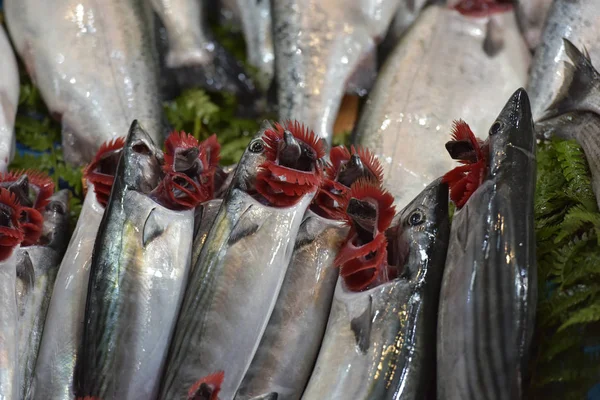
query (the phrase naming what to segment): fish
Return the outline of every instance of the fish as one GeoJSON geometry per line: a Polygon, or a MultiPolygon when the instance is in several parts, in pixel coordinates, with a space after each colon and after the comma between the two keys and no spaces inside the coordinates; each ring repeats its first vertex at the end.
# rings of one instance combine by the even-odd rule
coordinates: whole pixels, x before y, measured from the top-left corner
{"type": "Polygon", "coordinates": [[[383,38],[392,19],[399,0],[357,1],[332,0],[325,2],[313,0],[281,0],[272,3],[273,40],[275,59],[275,74],[277,81],[277,101],[280,119],[296,118],[311,126],[319,136],[325,139],[329,146],[332,142],[333,127],[345,90],[364,95],[371,86],[376,74],[376,46],[383,38]]]}
{"type": "Polygon", "coordinates": [[[398,7],[384,39],[380,46],[381,52],[385,57],[391,52],[402,36],[410,27],[418,17],[420,13],[428,4],[430,0],[402,0],[398,2],[398,7]]]}
{"type": "Polygon", "coordinates": [[[0,27],[0,52],[3,56],[2,69],[0,74],[3,78],[0,84],[0,173],[6,173],[15,153],[16,144],[14,128],[19,98],[20,84],[19,72],[16,58],[11,44],[4,27],[0,27]]]}
{"type": "Polygon", "coordinates": [[[60,262],[67,244],[67,239],[69,216],[69,191],[65,189],[54,194],[50,197],[43,214],[44,219],[43,232],[37,244],[29,246],[21,246],[17,253],[17,277],[27,277],[27,290],[19,317],[18,338],[20,398],[30,398],[29,390],[36,361],[48,308],[60,262]]]}
{"type": "Polygon", "coordinates": [[[552,0],[519,0],[516,4],[516,16],[523,35],[531,51],[535,52],[537,48],[541,43],[542,34],[549,11],[554,1],[552,0]]]}
{"type": "Polygon", "coordinates": [[[168,50],[165,59],[166,67],[176,71],[175,78],[181,86],[199,85],[208,89],[216,91],[227,91],[235,94],[251,96],[255,93],[254,83],[238,61],[216,40],[209,28],[207,16],[209,1],[203,0],[143,0],[149,3],[159,17],[167,32],[168,50]]]}
{"type": "Polygon", "coordinates": [[[147,127],[152,138],[156,141],[164,137],[162,110],[158,86],[158,59],[154,46],[153,32],[148,11],[143,2],[136,0],[113,0],[103,2],[101,7],[97,2],[90,0],[63,0],[50,2],[35,0],[6,0],[3,5],[9,32],[18,53],[50,112],[62,125],[62,145],[65,161],[73,165],[82,165],[91,161],[103,142],[124,135],[133,119],[139,119],[147,127]]]}
{"type": "Polygon", "coordinates": [[[504,5],[497,10],[492,7],[482,14],[474,10],[464,10],[461,2],[455,10],[443,5],[433,5],[426,7],[386,61],[360,115],[354,135],[356,143],[372,150],[384,166],[384,183],[394,197],[396,205],[401,208],[410,202],[426,185],[452,168],[452,161],[442,152],[427,155],[427,162],[423,161],[423,149],[442,149],[454,118],[459,115],[469,123],[476,135],[484,137],[494,117],[489,115],[489,109],[500,109],[515,89],[525,85],[530,58],[529,51],[517,28],[514,12],[510,5],[504,5]]]}
{"type": "Polygon", "coordinates": [[[315,195],[322,181],[322,160],[325,155],[324,143],[310,130],[298,123],[289,121],[263,129],[251,140],[238,165],[229,190],[225,196],[190,277],[177,323],[161,385],[159,399],[179,399],[194,398],[201,378],[220,370],[226,372],[221,391],[221,399],[232,399],[256,351],[273,309],[291,257],[294,244],[304,213],[315,195]]]}
{"type": "Polygon", "coordinates": [[[117,165],[121,156],[125,138],[120,137],[103,144],[90,164],[85,168],[84,173],[87,189],[78,220],[59,267],[48,309],[42,337],[29,392],[29,398],[35,399],[71,400],[75,398],[74,385],[74,370],[81,350],[80,346],[83,329],[87,291],[92,253],[97,233],[110,193],[117,165]]]}
{"type": "Polygon", "coordinates": [[[107,207],[99,228],[92,258],[81,356],[77,364],[76,393],[81,399],[87,396],[109,399],[147,399],[156,397],[160,377],[189,272],[193,231],[194,208],[206,198],[201,177],[207,170],[209,156],[192,135],[174,132],[166,139],[164,156],[140,125],[134,120],[124,147],[107,207]]]}
{"type": "Polygon", "coordinates": [[[563,37],[581,46],[585,47],[592,61],[596,66],[600,61],[600,44],[598,40],[599,34],[592,28],[600,25],[600,3],[593,1],[583,1],[555,0],[550,8],[540,42],[534,56],[526,89],[531,100],[533,118],[535,123],[544,116],[549,106],[553,103],[559,92],[567,73],[563,60],[567,58],[563,37]]]}
{"type": "Polygon", "coordinates": [[[306,386],[319,350],[327,321],[338,274],[333,262],[348,232],[348,228],[339,210],[344,200],[332,203],[327,201],[338,196],[342,197],[355,181],[365,177],[382,181],[381,165],[368,150],[351,148],[351,152],[343,146],[336,146],[330,153],[331,164],[326,169],[326,179],[333,182],[324,183],[305,215],[299,229],[290,263],[274,309],[257,351],[236,395],[235,400],[248,400],[264,394],[275,393],[278,399],[299,400],[306,386]]]}
{"type": "Polygon", "coordinates": [[[507,399],[522,398],[527,370],[529,348],[534,327],[537,290],[533,205],[536,177],[535,139],[531,109],[526,91],[520,87],[509,99],[489,131],[489,165],[485,179],[453,217],[449,244],[440,297],[437,337],[437,399],[480,399],[484,398],[507,399]]]}
{"type": "Polygon", "coordinates": [[[565,140],[576,139],[584,151],[590,169],[592,180],[592,186],[598,203],[600,206],[600,169],[599,150],[597,138],[600,132],[600,75],[593,65],[587,52],[581,51],[570,41],[564,38],[564,48],[569,60],[565,67],[564,81],[555,99],[546,112],[535,124],[536,135],[543,140],[548,140],[554,137],[560,138],[565,140]]]}
{"type": "Polygon", "coordinates": [[[374,187],[352,188],[351,197],[358,193],[359,202],[352,207],[354,198],[347,204],[349,218],[364,229],[355,228],[355,232],[339,254],[337,262],[344,261],[336,288],[326,331],[316,364],[302,399],[424,399],[434,382],[436,326],[436,314],[449,234],[448,203],[448,186],[438,178],[427,186],[416,198],[398,213],[394,215],[393,201],[385,192],[369,196],[374,187]],[[377,242],[380,242],[372,259],[359,256],[377,242]],[[365,197],[379,198],[377,208],[365,207],[365,197]],[[367,269],[373,259],[380,259],[375,267],[367,269]],[[354,272],[353,264],[358,264],[362,270],[354,272]],[[367,278],[374,273],[380,279],[367,278]],[[386,209],[388,217],[381,216],[386,209]],[[376,235],[372,230],[377,225],[376,235]],[[364,245],[355,247],[352,243],[364,245]]]}
{"type": "Polygon", "coordinates": [[[0,361],[0,396],[7,400],[14,400],[19,399],[18,346],[18,310],[16,292],[16,273],[17,253],[24,235],[20,229],[19,216],[21,209],[15,195],[5,188],[0,188],[0,303],[2,307],[2,317],[0,321],[0,361]]]}

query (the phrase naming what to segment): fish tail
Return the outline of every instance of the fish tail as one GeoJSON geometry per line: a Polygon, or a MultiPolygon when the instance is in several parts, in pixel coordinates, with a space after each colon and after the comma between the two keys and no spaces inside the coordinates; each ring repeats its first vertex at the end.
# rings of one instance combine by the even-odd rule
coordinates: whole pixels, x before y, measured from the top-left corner
{"type": "Polygon", "coordinates": [[[200,379],[194,383],[188,392],[188,400],[217,400],[220,389],[224,379],[224,371],[218,371],[218,372],[211,374],[200,379]]]}
{"type": "Polygon", "coordinates": [[[591,111],[600,114],[600,107],[588,100],[591,98],[600,96],[600,75],[592,64],[590,57],[585,48],[581,52],[569,39],[563,38],[566,53],[571,62],[565,62],[565,75],[563,83],[554,101],[548,108],[542,120],[573,111],[591,111]]]}

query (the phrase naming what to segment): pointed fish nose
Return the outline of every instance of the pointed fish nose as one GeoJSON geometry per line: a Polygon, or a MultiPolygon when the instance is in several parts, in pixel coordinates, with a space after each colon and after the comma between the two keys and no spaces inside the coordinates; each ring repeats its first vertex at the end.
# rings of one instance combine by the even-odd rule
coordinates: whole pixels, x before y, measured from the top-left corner
{"type": "Polygon", "coordinates": [[[348,163],[348,166],[353,167],[363,168],[363,164],[361,158],[356,154],[352,154],[348,163]]]}
{"type": "Polygon", "coordinates": [[[301,148],[300,144],[289,130],[285,130],[283,134],[283,142],[280,148],[279,155],[279,160],[282,165],[290,167],[294,165],[298,160],[301,154],[301,148]]]}

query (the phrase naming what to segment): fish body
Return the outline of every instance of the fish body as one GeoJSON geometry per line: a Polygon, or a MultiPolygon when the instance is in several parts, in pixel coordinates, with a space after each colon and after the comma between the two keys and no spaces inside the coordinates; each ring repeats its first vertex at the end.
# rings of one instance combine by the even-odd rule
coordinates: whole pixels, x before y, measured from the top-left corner
{"type": "Polygon", "coordinates": [[[17,300],[15,292],[16,286],[16,269],[18,245],[8,258],[0,262],[0,302],[2,305],[2,318],[0,318],[0,349],[0,397],[7,400],[15,400],[20,398],[19,383],[18,360],[18,315],[17,300]]]}
{"type": "Polygon", "coordinates": [[[292,258],[276,304],[257,352],[236,396],[236,400],[250,400],[257,396],[274,392],[280,400],[299,400],[308,380],[320,347],[331,305],[334,290],[338,276],[338,271],[332,264],[347,234],[348,228],[343,222],[321,217],[309,209],[305,215],[299,230],[292,258]]]}
{"type": "Polygon", "coordinates": [[[443,149],[454,120],[459,115],[469,124],[477,136],[484,137],[493,119],[489,114],[489,109],[501,109],[504,101],[516,88],[525,85],[530,56],[516,25],[514,11],[499,12],[485,17],[466,16],[444,6],[433,5],[424,9],[409,31],[405,34],[384,65],[364,107],[355,132],[357,143],[372,150],[383,164],[386,184],[399,207],[405,206],[429,183],[453,167],[453,161],[442,151],[427,155],[427,162],[423,162],[423,150],[428,149],[443,149]],[[495,54],[488,54],[484,48],[486,42],[492,42],[488,50],[495,54]]]}
{"type": "Polygon", "coordinates": [[[529,47],[534,52],[540,44],[543,30],[545,26],[546,20],[549,11],[554,1],[555,0],[518,0],[516,8],[516,15],[523,35],[529,47]]]}
{"type": "Polygon", "coordinates": [[[213,199],[200,204],[196,209],[194,219],[195,225],[194,234],[194,238],[192,246],[192,254],[191,265],[195,266],[207,238],[209,232],[214,223],[222,204],[222,199],[213,199]]]}
{"type": "Polygon", "coordinates": [[[449,245],[440,298],[437,344],[437,399],[511,399],[522,398],[524,377],[527,372],[528,354],[534,323],[537,290],[536,277],[533,204],[536,172],[535,153],[535,140],[529,102],[525,90],[519,89],[509,100],[490,130],[490,169],[486,178],[460,211],[456,212],[453,218],[449,245]]]}
{"type": "Polygon", "coordinates": [[[388,54],[395,46],[403,35],[418,17],[423,8],[425,7],[429,0],[402,0],[399,1],[397,10],[384,40],[381,46],[384,55],[388,54]]]}
{"type": "Polygon", "coordinates": [[[99,3],[93,0],[62,0],[50,2],[41,0],[7,0],[4,4],[5,15],[13,42],[36,86],[53,116],[61,121],[64,154],[67,161],[74,164],[83,164],[90,161],[102,143],[112,138],[122,136],[134,119],[141,119],[155,141],[162,137],[162,111],[158,89],[158,60],[154,50],[153,34],[144,3],[137,0],[112,0],[99,3]]]}
{"type": "Polygon", "coordinates": [[[75,367],[80,355],[88,284],[91,259],[97,232],[105,209],[97,201],[93,185],[88,182],[88,189],[78,221],[58,271],[43,330],[43,334],[35,368],[30,393],[32,399],[43,400],[71,400],[75,399],[74,384],[75,367]]]}
{"type": "Polygon", "coordinates": [[[596,27],[600,26],[600,2],[592,1],[555,0],[550,9],[540,43],[536,51],[526,89],[531,99],[533,117],[536,122],[543,117],[548,108],[558,95],[566,75],[565,65],[563,61],[567,60],[567,56],[563,38],[568,39],[579,47],[584,46],[591,57],[592,64],[600,65],[600,33],[596,31],[596,27]]]}
{"type": "Polygon", "coordinates": [[[280,0],[272,2],[273,38],[275,58],[275,74],[278,80],[277,95],[280,119],[298,119],[314,129],[317,134],[331,143],[334,123],[346,88],[350,87],[364,95],[373,82],[376,72],[375,48],[378,41],[384,37],[399,0],[372,1],[368,0],[331,0],[326,2],[314,0],[280,0]]]}
{"type": "Polygon", "coordinates": [[[315,194],[316,189],[301,196],[295,205],[281,208],[263,204],[249,194],[253,189],[259,167],[266,158],[266,144],[260,136],[251,141],[237,168],[231,184],[208,235],[190,278],[175,330],[164,375],[162,381],[159,399],[187,399],[189,391],[197,381],[218,371],[227,371],[218,396],[222,399],[232,399],[241,382],[251,362],[271,315],[290,260],[297,233],[305,211],[315,194]]]}
{"type": "Polygon", "coordinates": [[[15,146],[15,141],[14,126],[19,97],[19,88],[20,82],[17,61],[8,37],[3,27],[0,27],[0,54],[2,54],[3,60],[0,72],[2,79],[0,83],[0,173],[7,173],[8,165],[14,156],[15,146]]]}
{"type": "Polygon", "coordinates": [[[424,399],[433,379],[431,372],[435,364],[435,330],[439,288],[443,271],[449,232],[448,209],[448,187],[438,179],[430,185],[394,218],[393,226],[401,225],[402,234],[396,239],[408,244],[409,254],[401,277],[361,292],[348,291],[342,278],[338,280],[327,328],[315,367],[303,396],[302,400],[325,399],[337,400],[348,399],[424,399]],[[417,224],[411,225],[416,212],[422,220],[417,224]]]}
{"type": "Polygon", "coordinates": [[[19,318],[18,346],[19,350],[19,377],[21,398],[30,398],[29,390],[39,349],[47,313],[59,265],[67,243],[65,239],[68,228],[68,192],[64,190],[52,196],[44,212],[45,225],[40,244],[22,247],[17,251],[17,275],[19,279],[25,278],[29,286],[24,286],[25,291],[23,294],[19,318]]]}

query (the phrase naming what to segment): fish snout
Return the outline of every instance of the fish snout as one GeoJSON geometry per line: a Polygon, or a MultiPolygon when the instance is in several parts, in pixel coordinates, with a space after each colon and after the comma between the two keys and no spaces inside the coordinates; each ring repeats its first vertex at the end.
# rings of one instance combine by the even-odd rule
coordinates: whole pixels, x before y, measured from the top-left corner
{"type": "Polygon", "coordinates": [[[288,167],[292,167],[296,164],[302,153],[301,145],[300,144],[289,130],[285,130],[283,134],[283,140],[281,143],[279,150],[279,161],[281,165],[288,167]]]}

